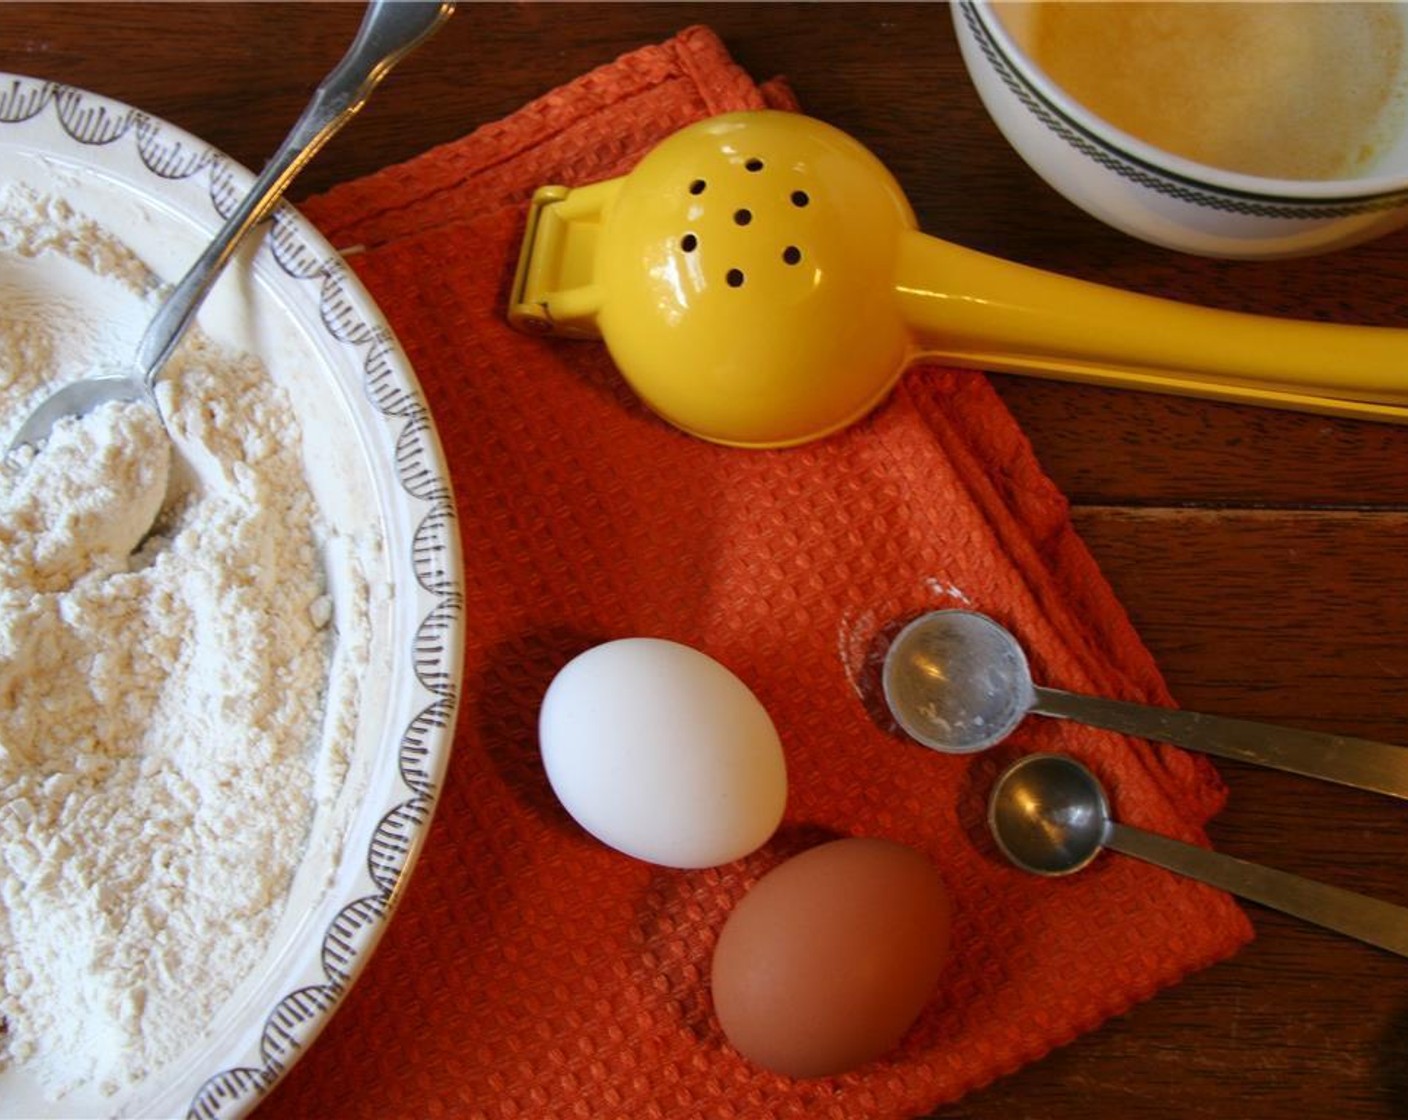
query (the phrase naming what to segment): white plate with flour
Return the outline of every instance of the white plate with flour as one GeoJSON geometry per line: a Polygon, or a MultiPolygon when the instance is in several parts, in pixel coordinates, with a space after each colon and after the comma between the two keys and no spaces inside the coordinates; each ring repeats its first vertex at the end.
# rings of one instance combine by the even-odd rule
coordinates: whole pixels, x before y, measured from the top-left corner
{"type": "MultiPolygon", "coordinates": [[[[453,500],[443,455],[414,374],[376,306],[331,247],[287,206],[219,281],[160,389],[174,448],[169,504],[135,555],[53,566],[66,545],[53,509],[35,522],[21,483],[0,481],[0,667],[8,708],[0,719],[0,1117],[244,1115],[316,1037],[373,951],[426,834],[450,752],[462,658],[462,577],[453,500]]],[[[189,134],[108,98],[34,79],[0,74],[0,443],[47,388],[131,353],[162,288],[183,273],[253,177],[189,134]]]]}

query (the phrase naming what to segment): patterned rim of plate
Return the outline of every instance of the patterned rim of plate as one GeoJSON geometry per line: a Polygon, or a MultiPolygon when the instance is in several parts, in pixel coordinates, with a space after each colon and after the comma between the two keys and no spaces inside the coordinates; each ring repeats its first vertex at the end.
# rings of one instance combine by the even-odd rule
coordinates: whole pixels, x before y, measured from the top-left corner
{"type": "MultiPolygon", "coordinates": [[[[409,604],[397,607],[414,613],[410,654],[417,689],[413,715],[399,730],[395,787],[369,789],[355,819],[376,822],[364,851],[343,854],[343,868],[355,857],[363,862],[355,890],[337,895],[340,905],[323,930],[317,952],[299,954],[298,980],[264,1014],[254,1057],[212,1072],[183,1092],[188,1117],[235,1117],[251,1110],[310,1044],[338,1006],[378,942],[426,836],[448,762],[457,711],[464,642],[462,572],[453,492],[438,436],[414,373],[374,301],[323,237],[286,202],[279,207],[257,256],[272,260],[314,307],[328,339],[360,367],[363,391],[393,453],[387,471],[395,479],[394,514],[414,575],[409,604]]],[[[0,129],[44,121],[54,122],[81,152],[127,147],[156,181],[203,183],[213,225],[222,222],[254,179],[247,170],[185,131],[115,100],[67,85],[0,72],[0,129]]]]}

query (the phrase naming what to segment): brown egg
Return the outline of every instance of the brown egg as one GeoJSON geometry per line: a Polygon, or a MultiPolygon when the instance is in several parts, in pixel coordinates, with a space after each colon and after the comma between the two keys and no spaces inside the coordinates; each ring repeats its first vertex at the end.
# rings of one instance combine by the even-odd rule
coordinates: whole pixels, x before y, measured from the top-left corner
{"type": "Polygon", "coordinates": [[[783,863],[763,877],[738,904],[722,928],[712,963],[712,996],[717,1017],[730,1043],[747,1058],[765,1068],[797,1078],[844,1073],[895,1048],[930,998],[949,954],[951,903],[933,863],[915,850],[884,839],[858,838],[826,842],[783,863]]]}

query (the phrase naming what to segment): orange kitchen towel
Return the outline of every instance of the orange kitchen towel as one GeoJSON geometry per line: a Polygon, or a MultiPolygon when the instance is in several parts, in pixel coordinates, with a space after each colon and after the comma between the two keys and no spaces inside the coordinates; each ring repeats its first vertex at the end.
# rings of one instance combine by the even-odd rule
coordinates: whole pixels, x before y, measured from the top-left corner
{"type": "Polygon", "coordinates": [[[601,344],[527,337],[507,327],[504,308],[531,190],[547,182],[578,184],[622,173],[657,141],[691,120],[733,109],[791,106],[785,86],[756,87],[708,29],[695,28],[610,63],[464,139],[306,202],[304,210],[335,241],[382,307],[419,374],[453,474],[466,567],[467,658],[456,744],[427,844],[383,942],[317,1044],[264,1102],[265,1117],[705,1118],[912,1118],[1015,1069],[1240,947],[1251,931],[1227,896],[1116,855],[1067,880],[1039,880],[1004,866],[984,832],[985,793],[999,768],[1018,752],[1044,748],[1079,755],[1104,777],[1124,820],[1198,842],[1224,791],[1204,759],[1055,721],[1029,720],[1006,745],[976,757],[947,757],[908,743],[891,725],[877,691],[877,666],[888,635],[919,611],[965,605],[993,613],[1026,641],[1039,679],[1065,688],[1170,703],[1156,668],[1069,522],[1067,506],[981,374],[916,367],[875,414],[834,438],[790,451],[738,451],[691,439],[655,418],[622,384],[601,344]],[[836,835],[890,837],[932,856],[956,901],[955,953],[929,1006],[896,1053],[844,1076],[799,1082],[758,1070],[730,1049],[712,1016],[707,974],[719,927],[751,883],[786,856],[836,835]],[[656,868],[607,849],[578,828],[554,800],[537,753],[536,711],[552,675],[573,656],[604,639],[664,636],[708,652],[748,682],[775,719],[786,751],[791,789],[785,821],[771,844],[739,863],[700,872],[656,868]]]}

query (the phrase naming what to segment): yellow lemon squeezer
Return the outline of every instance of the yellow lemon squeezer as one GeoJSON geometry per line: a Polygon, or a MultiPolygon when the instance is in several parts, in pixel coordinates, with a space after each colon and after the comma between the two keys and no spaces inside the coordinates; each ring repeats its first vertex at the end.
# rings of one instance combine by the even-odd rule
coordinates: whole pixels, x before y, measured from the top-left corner
{"type": "Polygon", "coordinates": [[[823,437],[859,419],[882,400],[910,362],[927,357],[963,368],[1029,374],[1380,420],[1408,422],[1408,330],[1298,321],[1204,308],[1119,290],[1011,263],[923,234],[898,184],[876,157],[847,134],[813,118],[776,110],[720,115],[681,129],[649,152],[628,175],[577,188],[546,186],[534,193],[508,317],[524,331],[603,340],[626,382],[663,418],[693,435],[732,446],[783,447],[823,437]]]}

